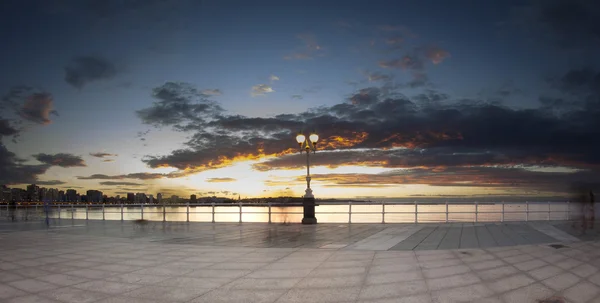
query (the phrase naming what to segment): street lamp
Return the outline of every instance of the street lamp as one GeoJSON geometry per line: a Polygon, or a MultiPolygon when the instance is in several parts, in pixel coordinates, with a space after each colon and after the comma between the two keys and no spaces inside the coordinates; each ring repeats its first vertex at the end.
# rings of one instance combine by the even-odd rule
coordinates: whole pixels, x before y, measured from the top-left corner
{"type": "Polygon", "coordinates": [[[317,222],[315,215],[315,199],[310,186],[311,177],[310,176],[310,152],[316,153],[317,142],[319,138],[317,134],[313,132],[307,140],[305,135],[301,133],[296,136],[296,140],[299,145],[301,153],[306,152],[307,173],[306,177],[307,185],[305,192],[303,204],[304,214],[302,221],[303,224],[316,224],[317,222]]]}

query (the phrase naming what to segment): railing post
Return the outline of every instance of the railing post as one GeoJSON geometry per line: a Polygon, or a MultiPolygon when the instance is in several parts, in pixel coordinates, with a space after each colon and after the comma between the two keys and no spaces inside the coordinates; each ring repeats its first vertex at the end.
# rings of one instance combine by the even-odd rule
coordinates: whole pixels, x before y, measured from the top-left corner
{"type": "Polygon", "coordinates": [[[416,201],[414,202],[415,206],[415,218],[414,222],[417,223],[418,223],[418,202],[416,201]]]}
{"type": "Polygon", "coordinates": [[[143,204],[140,204],[141,208],[141,220],[145,219],[144,218],[144,209],[143,204]]]}
{"type": "Polygon", "coordinates": [[[478,221],[478,202],[475,202],[475,223],[479,222],[478,221]]]}
{"type": "Polygon", "coordinates": [[[73,221],[74,217],[74,206],[71,202],[71,215],[72,213],[71,218],[73,221]]]}
{"type": "Polygon", "coordinates": [[[271,218],[271,204],[269,201],[268,206],[268,223],[272,223],[271,218]]]}
{"type": "Polygon", "coordinates": [[[162,208],[163,206],[163,222],[166,222],[166,208],[163,204],[162,208]]]}
{"type": "Polygon", "coordinates": [[[120,204],[121,222],[122,221],[124,220],[124,212],[123,203],[120,204]]]}
{"type": "Polygon", "coordinates": [[[551,217],[551,208],[550,201],[548,201],[548,221],[550,221],[551,217]]]}
{"type": "Polygon", "coordinates": [[[570,201],[567,201],[567,221],[570,221],[570,201]]]}
{"type": "Polygon", "coordinates": [[[526,216],[525,221],[528,222],[529,210],[529,204],[527,200],[526,203],[526,216]]]}
{"type": "Polygon", "coordinates": [[[501,203],[502,203],[502,207],[501,218],[501,222],[504,222],[505,209],[505,205],[503,200],[501,203]]]}
{"type": "Polygon", "coordinates": [[[214,202],[210,203],[212,204],[212,223],[215,223],[215,204],[214,202]]]}
{"type": "Polygon", "coordinates": [[[88,220],[89,214],[87,213],[89,213],[88,209],[88,205],[86,203],[85,207],[86,211],[86,220],[88,220]]]}
{"type": "Polygon", "coordinates": [[[352,211],[352,203],[353,202],[349,201],[349,212],[348,223],[351,223],[352,211]]]}
{"type": "Polygon", "coordinates": [[[186,222],[189,222],[189,209],[190,211],[189,203],[187,203],[186,210],[186,222]]]}
{"type": "Polygon", "coordinates": [[[242,204],[243,203],[239,202],[239,223],[242,223],[242,204]]]}
{"type": "Polygon", "coordinates": [[[385,223],[385,201],[382,201],[382,223],[385,223]]]}
{"type": "Polygon", "coordinates": [[[105,218],[105,207],[103,203],[102,205],[102,219],[104,222],[105,218]]]}
{"type": "Polygon", "coordinates": [[[58,218],[60,221],[61,217],[61,208],[59,203],[58,205],[58,218]]]}
{"type": "Polygon", "coordinates": [[[449,221],[449,208],[448,201],[446,201],[445,204],[445,222],[448,223],[449,221]]]}

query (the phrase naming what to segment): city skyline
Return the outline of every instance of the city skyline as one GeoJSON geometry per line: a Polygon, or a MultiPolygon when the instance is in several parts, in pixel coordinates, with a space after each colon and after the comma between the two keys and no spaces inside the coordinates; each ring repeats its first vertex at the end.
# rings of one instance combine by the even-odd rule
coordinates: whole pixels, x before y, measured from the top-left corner
{"type": "Polygon", "coordinates": [[[298,132],[319,133],[318,151],[311,158],[312,187],[316,198],[511,197],[524,200],[537,197],[567,197],[576,185],[596,190],[600,180],[600,64],[597,53],[600,48],[600,6],[592,0],[512,1],[472,5],[433,1],[393,4],[388,1],[351,1],[340,4],[306,1],[299,3],[224,1],[23,1],[9,0],[2,3],[2,66],[6,67],[0,78],[0,184],[22,189],[31,184],[55,188],[94,189],[113,196],[130,192],[176,195],[264,197],[303,195],[306,164],[294,138],[298,132]]]}

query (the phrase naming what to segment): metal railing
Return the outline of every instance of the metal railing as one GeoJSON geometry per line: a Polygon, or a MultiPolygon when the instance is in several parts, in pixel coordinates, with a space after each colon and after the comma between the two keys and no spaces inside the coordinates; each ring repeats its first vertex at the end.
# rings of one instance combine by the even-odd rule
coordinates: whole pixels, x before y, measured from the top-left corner
{"type": "MultiPolygon", "coordinates": [[[[320,223],[423,223],[446,222],[496,222],[517,221],[570,220],[581,215],[581,209],[575,203],[565,202],[494,202],[448,202],[442,203],[416,202],[321,202],[317,201],[316,216],[320,223]]],[[[15,217],[27,220],[33,220],[48,217],[54,219],[116,220],[145,220],[169,222],[237,222],[300,223],[304,211],[301,204],[251,203],[173,204],[162,205],[150,204],[68,204],[54,203],[47,206],[22,204],[12,208],[8,205],[0,205],[0,216],[5,217],[15,217]]]]}

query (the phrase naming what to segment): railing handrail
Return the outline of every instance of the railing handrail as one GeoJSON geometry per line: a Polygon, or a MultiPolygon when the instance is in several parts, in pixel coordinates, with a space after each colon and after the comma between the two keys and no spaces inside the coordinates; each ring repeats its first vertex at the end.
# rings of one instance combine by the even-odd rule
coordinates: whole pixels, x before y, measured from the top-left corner
{"type": "MultiPolygon", "coordinates": [[[[326,215],[346,215],[348,224],[354,222],[353,216],[368,215],[372,217],[380,216],[379,222],[383,223],[394,221],[393,217],[386,219],[386,216],[401,215],[412,216],[415,224],[422,221],[437,222],[473,222],[490,221],[490,217],[500,214],[499,218],[491,220],[502,222],[515,216],[524,215],[524,221],[535,220],[541,220],[539,214],[546,214],[545,219],[550,220],[560,219],[565,220],[570,220],[572,214],[579,213],[579,207],[572,211],[570,201],[548,202],[537,201],[533,202],[483,202],[475,201],[471,202],[461,201],[438,202],[400,201],[317,201],[317,206],[348,206],[336,209],[317,208],[317,214],[326,215]],[[372,210],[361,209],[360,206],[373,206],[372,210]],[[399,209],[390,206],[406,206],[399,209]],[[436,215],[440,215],[438,219],[430,219],[436,215]],[[558,205],[563,207],[552,207],[552,205],[558,205]],[[497,206],[492,208],[487,206],[497,206]]],[[[102,214],[102,220],[106,220],[106,214],[120,214],[121,220],[125,219],[124,214],[137,214],[144,220],[144,214],[151,215],[162,215],[162,221],[167,222],[167,215],[176,214],[185,214],[185,222],[190,222],[190,215],[211,215],[211,222],[216,222],[216,216],[231,215],[239,216],[235,221],[244,222],[244,214],[260,214],[268,217],[268,222],[272,223],[272,215],[301,215],[302,202],[264,202],[250,203],[246,202],[224,203],[198,203],[156,204],[138,203],[122,204],[100,203],[51,203],[45,204],[24,202],[16,205],[16,209],[25,211],[25,217],[42,211],[49,215],[47,210],[57,210],[57,218],[61,220],[61,213],[66,212],[62,219],[74,219],[75,215],[85,211],[85,220],[89,219],[89,214],[102,214]]],[[[13,209],[8,205],[0,204],[0,211],[13,209]]]]}

